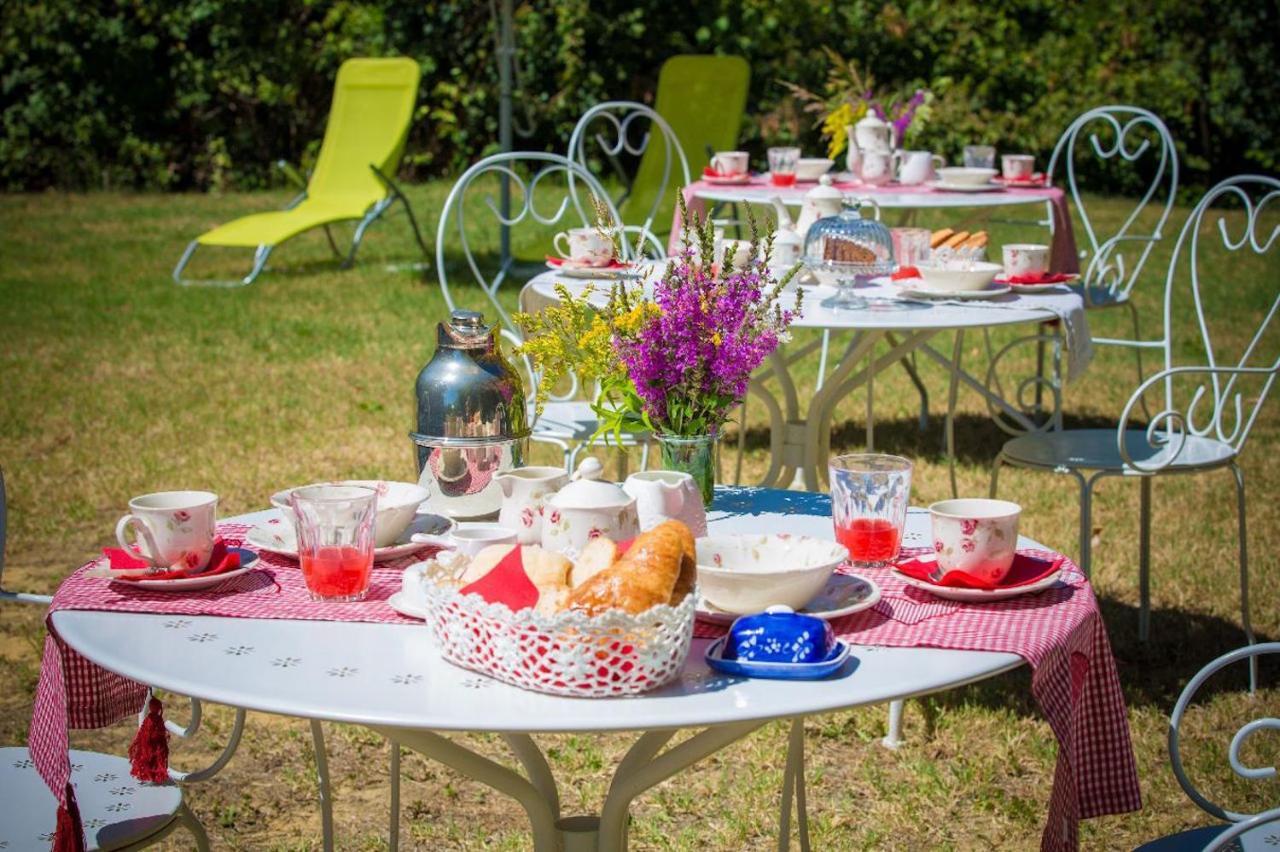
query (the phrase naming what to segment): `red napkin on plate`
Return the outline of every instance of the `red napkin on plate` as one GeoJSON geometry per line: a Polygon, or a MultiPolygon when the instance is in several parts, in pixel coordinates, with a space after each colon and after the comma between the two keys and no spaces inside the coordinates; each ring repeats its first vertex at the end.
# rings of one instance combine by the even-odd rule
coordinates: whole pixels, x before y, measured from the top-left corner
{"type": "Polygon", "coordinates": [[[921,274],[916,266],[903,266],[891,274],[890,278],[895,281],[920,278],[921,274]]]}
{"type": "Polygon", "coordinates": [[[612,270],[625,269],[629,265],[619,261],[615,258],[611,259],[609,263],[598,266],[589,266],[556,256],[546,255],[546,261],[555,268],[566,266],[577,269],[591,269],[612,270]]]}
{"type": "Polygon", "coordinates": [[[713,167],[709,166],[703,168],[703,176],[713,178],[737,178],[741,177],[746,173],[741,173],[737,172],[733,173],[723,173],[714,169],[713,167]]]}
{"type": "Polygon", "coordinates": [[[1006,283],[1012,285],[1036,285],[1062,283],[1072,280],[1077,276],[1066,273],[1038,273],[1019,275],[1007,276],[996,279],[1000,283],[1006,283]]]}
{"type": "Polygon", "coordinates": [[[987,590],[1016,588],[1034,583],[1058,570],[1062,561],[1062,556],[1055,560],[1047,560],[1016,552],[1010,572],[996,585],[984,579],[960,570],[947,571],[938,581],[932,575],[940,568],[935,560],[924,561],[918,558],[897,564],[895,569],[911,578],[942,586],[987,590]]]}
{"type": "Polygon", "coordinates": [[[171,580],[210,576],[228,572],[240,568],[240,553],[230,550],[223,538],[215,538],[208,565],[201,571],[185,566],[174,567],[168,570],[149,571],[151,564],[132,553],[120,548],[103,548],[103,554],[108,557],[112,580],[130,581],[147,580],[171,580]]]}
{"type": "Polygon", "coordinates": [[[1034,188],[1047,186],[1048,182],[1047,177],[1042,173],[1037,172],[1027,178],[1013,179],[1005,178],[1002,176],[996,176],[995,181],[1002,183],[1006,186],[1015,188],[1024,187],[1034,188]]]}

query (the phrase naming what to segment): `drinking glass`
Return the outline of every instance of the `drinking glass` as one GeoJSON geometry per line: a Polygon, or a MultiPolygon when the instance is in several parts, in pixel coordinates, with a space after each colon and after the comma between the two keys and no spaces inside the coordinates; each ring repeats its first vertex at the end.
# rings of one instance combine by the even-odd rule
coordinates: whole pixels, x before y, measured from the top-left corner
{"type": "Polygon", "coordinates": [[[857,568],[877,568],[890,566],[898,556],[909,504],[912,462],[903,457],[881,454],[851,454],[832,459],[829,464],[834,527],[837,540],[849,550],[851,560],[857,568]]]}
{"type": "Polygon", "coordinates": [[[294,489],[291,494],[302,574],[312,599],[322,601],[357,601],[363,599],[368,591],[373,560],[374,534],[377,494],[373,489],[355,486],[320,485],[294,489]]]}
{"type": "Polygon", "coordinates": [[[890,228],[895,259],[900,267],[915,266],[919,263],[928,260],[931,249],[932,231],[922,228],[904,228],[890,228]]]}
{"type": "Polygon", "coordinates": [[[963,165],[968,168],[994,168],[996,152],[994,146],[984,145],[970,145],[963,148],[963,165]]]}
{"type": "Polygon", "coordinates": [[[768,149],[767,155],[770,171],[771,182],[777,186],[793,186],[796,181],[796,167],[801,154],[800,147],[775,147],[768,149]]]}

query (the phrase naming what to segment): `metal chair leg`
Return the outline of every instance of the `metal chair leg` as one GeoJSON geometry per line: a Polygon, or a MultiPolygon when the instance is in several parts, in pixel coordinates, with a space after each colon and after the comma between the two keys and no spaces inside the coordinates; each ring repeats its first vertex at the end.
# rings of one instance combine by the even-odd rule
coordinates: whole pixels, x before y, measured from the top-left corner
{"type": "Polygon", "coordinates": [[[1151,493],[1153,476],[1141,477],[1140,489],[1139,588],[1140,603],[1139,612],[1138,632],[1139,642],[1148,642],[1150,629],[1150,538],[1151,516],[1151,493]]]}
{"type": "Polygon", "coordinates": [[[1002,451],[997,456],[993,463],[989,489],[989,497],[995,499],[997,494],[999,475],[1004,462],[1004,456],[1002,451]]]}
{"type": "Polygon", "coordinates": [[[199,245],[198,241],[193,241],[187,247],[174,270],[172,276],[175,283],[181,286],[199,286],[229,288],[246,286],[252,283],[262,271],[274,246],[268,245],[260,245],[255,249],[254,262],[250,272],[243,279],[235,280],[205,279],[197,279],[183,278],[182,273],[199,245]]]}
{"type": "MultiPolygon", "coordinates": [[[[1244,475],[1243,471],[1234,461],[1230,466],[1235,480],[1237,496],[1239,562],[1240,575],[1242,627],[1249,645],[1257,644],[1251,625],[1248,591],[1247,504],[1244,475]]],[[[1257,681],[1257,655],[1250,656],[1250,694],[1255,694],[1257,681]]]]}
{"type": "Polygon", "coordinates": [[[944,432],[945,440],[945,450],[948,460],[949,476],[953,498],[958,498],[958,488],[956,472],[954,425],[963,348],[964,334],[963,329],[956,329],[952,357],[951,373],[948,394],[948,401],[944,432]]]}
{"type": "Polygon", "coordinates": [[[1092,488],[1096,478],[1087,478],[1075,470],[1070,472],[1076,478],[1081,487],[1080,502],[1080,539],[1079,543],[1080,553],[1080,567],[1086,578],[1091,578],[1092,519],[1091,514],[1092,488]]]}
{"type": "MultiPolygon", "coordinates": [[[[1125,301],[1125,305],[1130,314],[1133,331],[1133,341],[1140,341],[1139,316],[1136,307],[1132,301],[1125,301]]],[[[1143,349],[1140,345],[1131,347],[1135,355],[1137,383],[1135,387],[1141,386],[1145,378],[1142,356],[1143,349]]],[[[1152,416],[1147,404],[1146,394],[1139,399],[1145,417],[1150,420],[1152,416]]]]}
{"type": "Polygon", "coordinates": [[[808,829],[805,785],[804,718],[792,718],[789,734],[787,759],[784,772],[779,824],[778,845],[779,852],[786,852],[790,847],[790,824],[791,806],[793,795],[796,803],[796,820],[801,852],[809,852],[810,846],[808,829]]]}

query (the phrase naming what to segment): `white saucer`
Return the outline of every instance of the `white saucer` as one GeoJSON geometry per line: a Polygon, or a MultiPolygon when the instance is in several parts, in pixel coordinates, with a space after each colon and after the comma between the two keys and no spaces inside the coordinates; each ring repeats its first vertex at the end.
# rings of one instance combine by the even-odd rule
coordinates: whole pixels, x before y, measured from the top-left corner
{"type": "MultiPolygon", "coordinates": [[[[881,590],[875,582],[860,575],[835,573],[831,577],[822,591],[798,612],[830,621],[874,606],[881,599],[881,590]]],[[[729,625],[740,616],[714,607],[699,596],[697,607],[697,616],[707,622],[716,624],[729,625]]]]}
{"type": "Polygon", "coordinates": [[[1006,188],[998,184],[991,183],[983,184],[960,184],[950,183],[943,180],[937,180],[927,183],[932,188],[945,191],[975,193],[997,191],[1001,191],[1006,188]]]}
{"type": "Polygon", "coordinates": [[[903,285],[901,295],[917,298],[952,300],[987,300],[1011,292],[1012,288],[1008,285],[996,285],[980,290],[939,290],[910,285],[903,285]]]}
{"type": "MultiPolygon", "coordinates": [[[[411,536],[416,533],[443,535],[453,528],[454,522],[444,516],[423,513],[417,515],[393,545],[374,549],[374,563],[383,562],[415,553],[431,545],[411,541],[411,536]]],[[[253,526],[245,536],[245,543],[260,551],[264,551],[294,559],[298,558],[296,537],[292,526],[285,522],[275,524],[253,526]]]]}
{"type": "Polygon", "coordinates": [[[1039,592],[1055,585],[1063,572],[1061,568],[1035,582],[1027,585],[1011,588],[987,590],[943,586],[913,578],[894,569],[894,574],[905,583],[928,592],[937,597],[953,601],[974,603],[993,602],[1039,592]]]}
{"type": "Polygon", "coordinates": [[[709,176],[704,174],[702,180],[713,185],[742,185],[750,183],[751,179],[750,174],[745,174],[734,176],[709,176]]]}
{"type": "Polygon", "coordinates": [[[228,550],[239,552],[241,559],[241,567],[235,570],[209,576],[199,576],[168,580],[112,580],[111,582],[149,591],[172,592],[195,591],[210,588],[253,570],[253,565],[258,559],[258,555],[247,549],[233,547],[228,550]]]}
{"type": "Polygon", "coordinates": [[[635,277],[639,275],[633,263],[621,268],[596,267],[581,265],[555,264],[547,262],[547,268],[569,278],[591,280],[612,280],[635,277]]]}
{"type": "Polygon", "coordinates": [[[402,590],[393,594],[387,601],[388,605],[397,612],[408,617],[423,620],[427,619],[428,613],[425,607],[410,600],[402,590]]]}

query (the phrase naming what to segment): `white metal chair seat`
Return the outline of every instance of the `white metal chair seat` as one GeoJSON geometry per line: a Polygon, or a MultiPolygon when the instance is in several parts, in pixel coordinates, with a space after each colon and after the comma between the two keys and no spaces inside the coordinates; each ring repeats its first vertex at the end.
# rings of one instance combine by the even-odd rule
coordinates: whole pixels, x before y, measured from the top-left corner
{"type": "MultiPolygon", "coordinates": [[[[155,785],[141,783],[132,778],[128,759],[92,752],[72,750],[69,754],[73,770],[72,780],[89,850],[118,849],[146,840],[158,840],[157,834],[184,824],[196,834],[199,848],[208,848],[199,824],[185,814],[181,791],[175,784],[155,785]]],[[[3,803],[0,807],[0,848],[15,850],[49,848],[56,826],[57,802],[36,769],[25,747],[0,748],[0,788],[3,792],[3,803]]]]}
{"type": "Polygon", "coordinates": [[[1093,284],[1072,284],[1068,287],[1083,299],[1087,308],[1107,308],[1127,305],[1130,301],[1129,291],[1118,291],[1108,286],[1093,284]]]}
{"type": "MultiPolygon", "coordinates": [[[[1116,429],[1077,429],[1060,432],[1035,433],[1014,438],[1005,443],[1002,454],[1013,463],[1032,467],[1122,471],[1131,469],[1119,452],[1116,429]]],[[[1237,456],[1237,451],[1229,444],[1207,436],[1187,436],[1185,443],[1172,459],[1167,458],[1171,453],[1169,447],[1153,448],[1149,443],[1145,430],[1131,429],[1123,434],[1129,458],[1145,467],[1156,467],[1171,472],[1181,468],[1201,470],[1227,465],[1237,456]]]]}
{"type": "MultiPolygon", "coordinates": [[[[1229,824],[1199,827],[1148,842],[1136,848],[1134,852],[1197,852],[1211,848],[1219,836],[1233,827],[1229,824]]],[[[1233,838],[1235,845],[1226,847],[1234,852],[1273,852],[1280,847],[1280,826],[1273,822],[1257,825],[1233,838]]]]}

